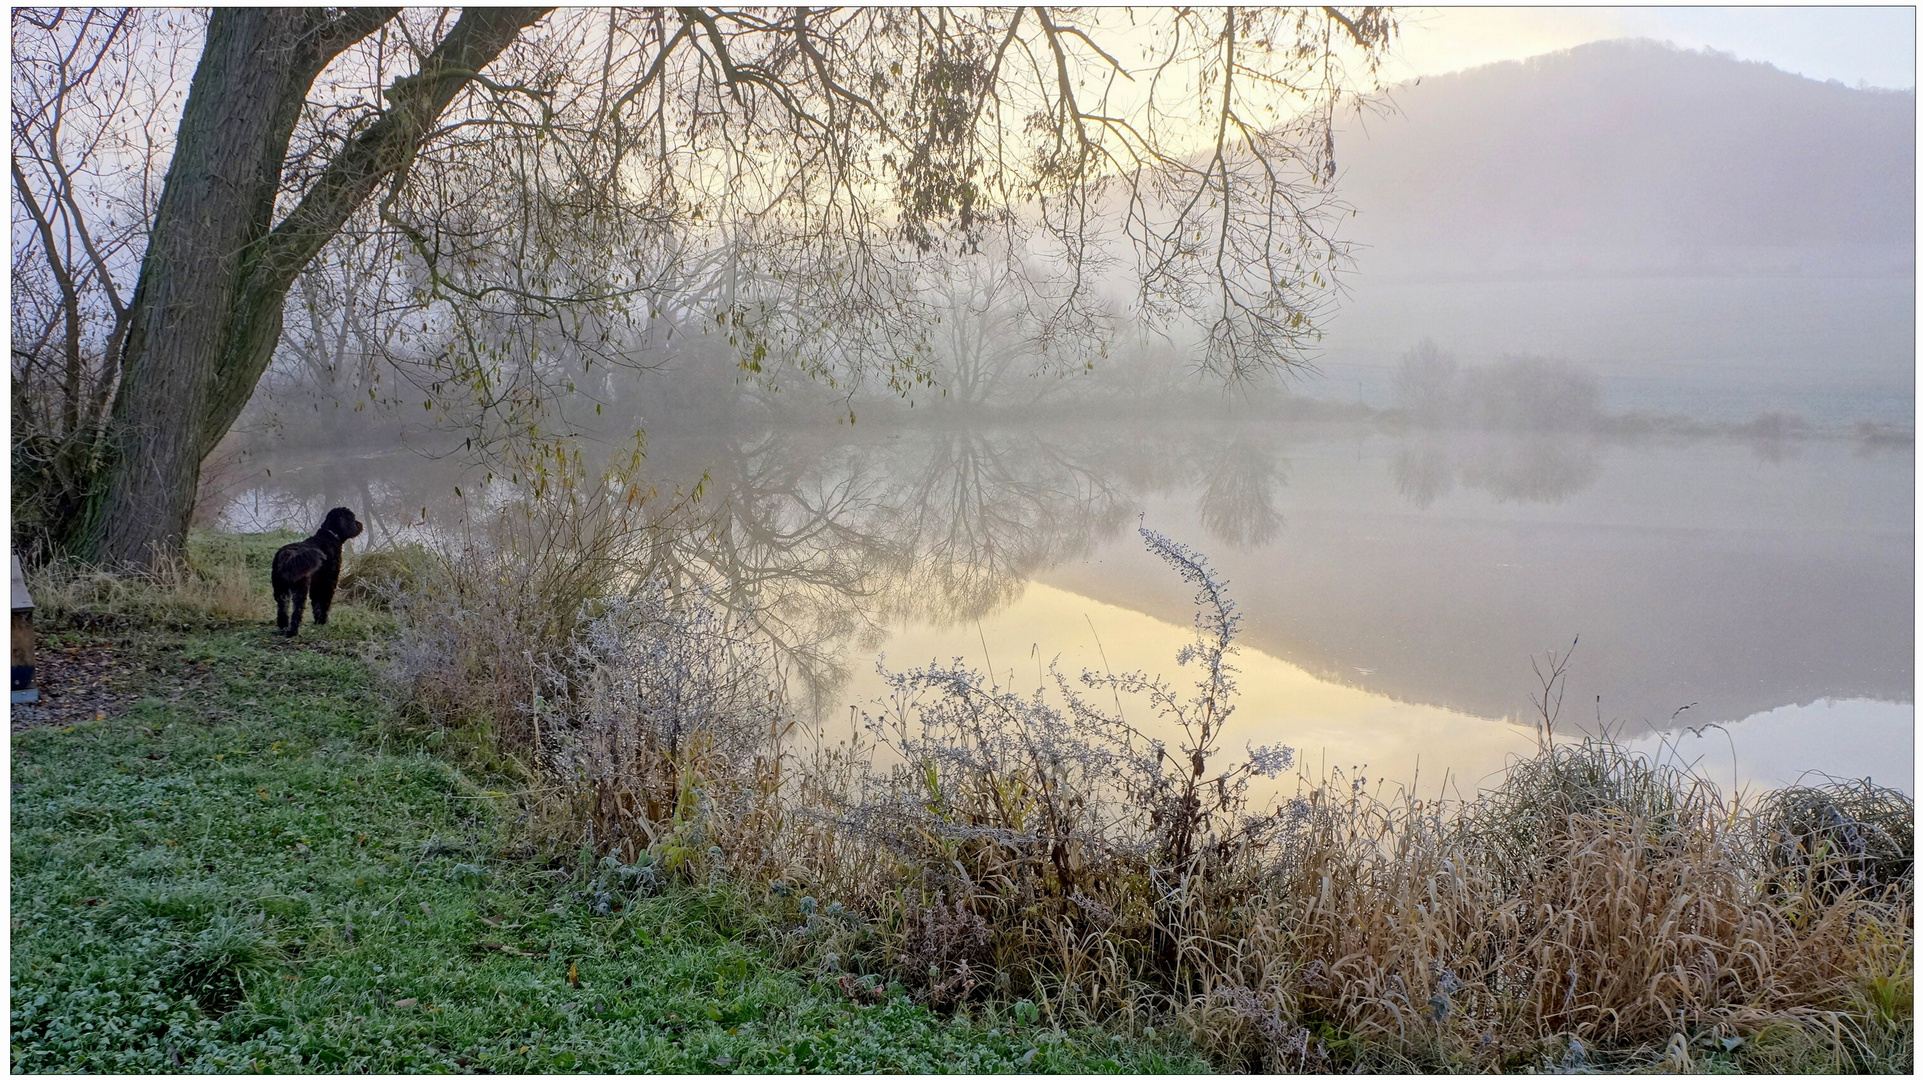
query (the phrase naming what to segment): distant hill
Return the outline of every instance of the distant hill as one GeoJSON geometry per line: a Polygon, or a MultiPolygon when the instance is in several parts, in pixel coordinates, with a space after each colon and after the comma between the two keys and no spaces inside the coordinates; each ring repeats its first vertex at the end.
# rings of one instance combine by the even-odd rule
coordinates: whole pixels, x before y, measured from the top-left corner
{"type": "Polygon", "coordinates": [[[1362,245],[1351,296],[1333,325],[1325,360],[1334,384],[1358,382],[1425,334],[1470,358],[1511,351],[1554,353],[1592,366],[1605,375],[1798,384],[1819,374],[1860,387],[1906,386],[1914,364],[1915,95],[1812,81],[1763,64],[1646,41],[1615,41],[1426,79],[1391,92],[1395,113],[1351,119],[1338,141],[1340,195],[1358,210],[1341,235],[1362,245]]]}
{"type": "Polygon", "coordinates": [[[1342,142],[1342,193],[1360,209],[1357,236],[1410,249],[1470,244],[1476,247],[1650,249],[1897,247],[1910,250],[1915,216],[1915,93],[1867,91],[1812,80],[1762,64],[1640,40],[1608,42],[1423,80],[1391,93],[1397,113],[1350,124],[1342,142]]]}

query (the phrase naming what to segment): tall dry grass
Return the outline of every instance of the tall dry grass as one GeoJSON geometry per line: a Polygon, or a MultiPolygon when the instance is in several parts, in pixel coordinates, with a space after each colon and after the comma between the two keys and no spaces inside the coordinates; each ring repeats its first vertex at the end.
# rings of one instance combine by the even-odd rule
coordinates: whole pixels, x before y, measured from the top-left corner
{"type": "Polygon", "coordinates": [[[71,560],[51,560],[26,569],[26,581],[36,606],[36,618],[51,625],[70,620],[100,625],[118,621],[159,624],[175,628],[194,629],[273,618],[268,576],[272,553],[279,545],[300,538],[293,533],[240,536],[197,532],[190,534],[183,557],[165,560],[144,571],[110,571],[71,560]]]}
{"type": "Polygon", "coordinates": [[[1542,746],[1473,798],[1433,803],[1336,775],[1302,779],[1293,797],[1254,805],[1249,779],[1290,767],[1286,747],[1235,750],[1234,606],[1202,557],[1147,532],[1144,539],[1197,591],[1197,641],[1178,658],[1196,677],[1189,688],[1147,674],[1058,676],[1052,693],[1016,694],[961,666],[905,672],[853,742],[828,745],[799,730],[772,652],[702,591],[572,571],[537,542],[465,551],[400,606],[404,627],[392,663],[419,712],[480,725],[503,753],[526,763],[532,824],[557,847],[590,846],[604,870],[729,877],[761,895],[788,958],[830,974],[896,982],[936,1008],[1015,1007],[1126,1028],[1178,1025],[1226,1066],[1269,1070],[1694,1068],[1899,1070],[1913,1054],[1913,803],[1867,782],[1732,801],[1705,779],[1602,740],[1553,738],[1554,664],[1545,683],[1542,746]],[[1159,741],[1099,705],[1125,694],[1178,736],[1159,741]]]}
{"type": "MultiPolygon", "coordinates": [[[[1609,804],[1571,811],[1541,802],[1540,758],[1513,772],[1508,783],[1467,805],[1439,808],[1358,791],[1334,793],[1329,812],[1310,814],[1294,860],[1277,865],[1244,918],[1218,920],[1195,935],[1210,958],[1213,1000],[1190,998],[1195,1036],[1250,1065],[1281,1066],[1302,1046],[1302,1032],[1328,1031],[1422,1067],[1493,1068],[1530,1064],[1556,1043],[1645,1057],[1681,1036],[1685,1049],[1788,1027],[1828,1045],[1841,1067],[1874,1036],[1854,1000],[1894,942],[1910,939],[1910,897],[1856,893],[1826,897],[1782,889],[1785,878],[1746,848],[1746,815],[1705,800],[1652,816],[1609,804]],[[1528,847],[1508,845],[1521,831],[1531,837],[1528,847]]],[[[1590,742],[1549,750],[1557,766],[1634,768],[1613,745],[1590,742]]]]}
{"type": "MultiPolygon", "coordinates": [[[[146,569],[105,569],[72,559],[53,559],[24,569],[39,621],[51,625],[75,623],[96,627],[161,625],[173,629],[196,630],[256,623],[272,628],[274,615],[270,576],[273,556],[281,546],[304,538],[308,534],[286,530],[265,533],[235,534],[195,530],[189,534],[184,553],[146,569]]],[[[337,617],[353,624],[387,625],[377,610],[404,591],[430,556],[416,545],[401,545],[370,549],[368,541],[357,541],[344,552],[339,599],[359,606],[336,607],[337,617]]]]}

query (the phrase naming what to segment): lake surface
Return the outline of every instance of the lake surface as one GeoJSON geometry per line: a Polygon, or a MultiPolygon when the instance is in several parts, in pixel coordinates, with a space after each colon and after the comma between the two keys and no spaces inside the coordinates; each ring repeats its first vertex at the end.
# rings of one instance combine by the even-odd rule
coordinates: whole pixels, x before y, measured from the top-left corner
{"type": "MultiPolygon", "coordinates": [[[[1047,682],[1046,668],[1160,672],[1184,682],[1173,656],[1192,636],[1190,590],[1142,547],[1138,525],[1162,532],[1209,556],[1242,612],[1239,707],[1227,745],[1287,743],[1311,771],[1336,766],[1390,781],[1470,788],[1536,744],[1533,658],[1574,646],[1556,729],[1567,736],[1601,727],[1642,748],[1694,762],[1722,784],[1780,784],[1817,771],[1914,788],[1914,451],[1909,443],[1869,445],[1842,439],[1610,441],[1578,436],[1388,430],[1372,426],[1254,420],[971,424],[953,419],[915,426],[741,427],[650,434],[649,464],[664,490],[705,477],[703,505],[713,520],[685,559],[769,613],[816,668],[821,715],[840,718],[882,695],[877,658],[894,670],[960,658],[1021,689],[1047,682]]],[[[267,442],[226,486],[221,521],[239,529],[305,522],[330,504],[364,505],[374,538],[397,539],[445,528],[463,504],[450,496],[459,472],[403,453],[353,457],[279,450],[267,442]]]]}

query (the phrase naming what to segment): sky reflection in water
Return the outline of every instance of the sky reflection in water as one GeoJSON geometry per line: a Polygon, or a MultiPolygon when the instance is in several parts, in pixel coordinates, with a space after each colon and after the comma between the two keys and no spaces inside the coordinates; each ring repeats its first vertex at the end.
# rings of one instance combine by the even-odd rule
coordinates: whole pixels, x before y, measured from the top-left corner
{"type": "MultiPolygon", "coordinates": [[[[1172,662],[1193,614],[1184,585],[1140,546],[1138,520],[1210,556],[1245,616],[1241,711],[1230,741],[1295,745],[1309,767],[1365,765],[1380,779],[1472,785],[1533,745],[1530,658],[1580,637],[1565,700],[1565,731],[1605,724],[1625,738],[1719,722],[1735,733],[1742,778],[1781,783],[1809,769],[1909,783],[1914,657],[1914,449],[1823,439],[1764,442],[1731,438],[1608,440],[1592,437],[1393,430],[1365,425],[1173,420],[1039,425],[870,425],[837,431],[711,426],[697,433],[651,432],[649,464],[664,491],[707,476],[704,510],[716,522],[666,558],[691,574],[731,573],[733,596],[777,612],[795,650],[820,659],[822,715],[841,716],[876,693],[875,651],[898,668],[961,656],[1023,686],[1056,654],[1069,674],[1098,664],[1097,633],[1113,666],[1182,675],[1172,662]]],[[[234,483],[224,519],[229,528],[296,524],[339,502],[362,506],[376,540],[455,533],[454,466],[401,454],[333,458],[266,447],[249,466],[274,472],[234,483]]],[[[1728,750],[1704,752],[1705,767],[1726,778],[1728,750]]]]}

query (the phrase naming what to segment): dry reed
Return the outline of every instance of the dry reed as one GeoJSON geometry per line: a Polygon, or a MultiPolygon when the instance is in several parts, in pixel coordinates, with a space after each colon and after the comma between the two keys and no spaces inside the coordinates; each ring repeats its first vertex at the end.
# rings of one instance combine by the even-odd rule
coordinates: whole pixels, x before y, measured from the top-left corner
{"type": "Polygon", "coordinates": [[[490,583],[407,600],[403,650],[440,642],[443,684],[412,668],[415,702],[429,711],[482,702],[510,754],[551,733],[550,751],[526,756],[548,838],[657,873],[730,877],[760,895],[788,958],[828,974],[896,981],[936,1008],[1028,1003],[1053,1017],[1130,1028],[1176,1023],[1226,1066],[1271,1070],[1697,1068],[1712,1059],[1746,1069],[1904,1069],[1910,1061],[1913,966],[1912,802],[1868,783],[1785,790],[1747,805],[1729,803],[1708,780],[1599,739],[1557,742],[1552,735],[1555,662],[1545,683],[1543,746],[1491,789],[1463,801],[1427,802],[1335,775],[1302,781],[1294,797],[1261,808],[1248,804],[1247,779],[1288,765],[1283,747],[1222,755],[1233,712],[1234,609],[1202,558],[1150,533],[1147,541],[1198,590],[1198,642],[1179,659],[1200,673],[1192,695],[1146,675],[1059,677],[1054,694],[1016,695],[959,666],[897,674],[894,701],[850,744],[799,743],[771,656],[694,590],[588,588],[487,560],[445,568],[490,583]],[[1170,748],[1088,703],[1082,690],[1138,694],[1185,735],[1170,748]]]}

